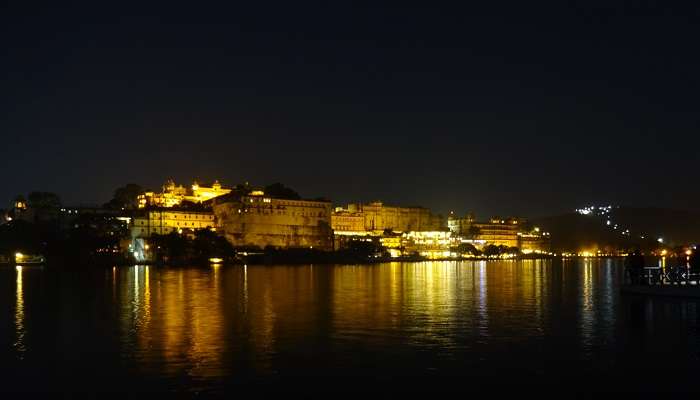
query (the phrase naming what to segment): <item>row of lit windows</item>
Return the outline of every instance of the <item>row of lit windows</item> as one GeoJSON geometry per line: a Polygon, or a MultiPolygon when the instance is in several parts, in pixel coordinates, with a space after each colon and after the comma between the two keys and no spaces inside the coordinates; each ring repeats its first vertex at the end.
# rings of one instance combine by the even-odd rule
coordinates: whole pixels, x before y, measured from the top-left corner
{"type": "Polygon", "coordinates": [[[155,214],[150,214],[150,218],[158,220],[163,219],[192,219],[213,220],[214,216],[210,214],[159,214],[161,215],[155,214]]]}
{"type": "Polygon", "coordinates": [[[310,208],[308,207],[319,208],[325,208],[328,206],[324,203],[320,204],[316,202],[296,201],[279,200],[275,199],[265,198],[252,197],[248,197],[247,200],[243,200],[243,202],[247,202],[251,203],[258,202],[270,203],[274,200],[276,204],[280,205],[293,206],[303,207],[310,208]]]}
{"type": "MultiPolygon", "coordinates": [[[[274,215],[275,211],[265,208],[260,208],[257,207],[253,208],[249,208],[242,210],[238,209],[238,214],[243,212],[247,213],[252,210],[255,210],[253,213],[261,215],[274,215]]],[[[286,210],[284,211],[278,210],[276,215],[286,215],[296,217],[296,216],[311,217],[316,217],[310,212],[302,212],[290,211],[286,210]]],[[[319,212],[317,216],[320,217],[321,218],[325,216],[325,213],[319,212]]]]}
{"type": "Polygon", "coordinates": [[[148,225],[174,226],[189,226],[188,223],[192,226],[207,227],[212,225],[205,222],[192,222],[190,223],[185,221],[182,222],[182,225],[180,221],[160,221],[160,223],[153,223],[149,224],[147,220],[135,220],[135,225],[145,226],[148,225]]]}
{"type": "Polygon", "coordinates": [[[333,216],[333,220],[335,220],[339,222],[350,223],[355,223],[362,222],[365,220],[361,217],[341,217],[333,216]]]}
{"type": "MultiPolygon", "coordinates": [[[[357,229],[353,229],[353,226],[349,225],[334,225],[333,228],[334,230],[341,231],[353,231],[357,229]]],[[[362,228],[358,230],[364,230],[364,228],[362,228]]]]}

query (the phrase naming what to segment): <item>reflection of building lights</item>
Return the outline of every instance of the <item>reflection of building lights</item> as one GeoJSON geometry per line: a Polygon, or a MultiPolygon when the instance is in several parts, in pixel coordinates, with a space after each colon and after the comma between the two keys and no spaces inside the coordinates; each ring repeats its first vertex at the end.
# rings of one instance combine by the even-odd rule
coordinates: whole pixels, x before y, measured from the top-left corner
{"type": "Polygon", "coordinates": [[[16,268],[17,275],[16,280],[16,294],[15,317],[15,325],[17,338],[14,344],[15,348],[20,352],[24,352],[26,349],[24,345],[24,337],[26,333],[24,322],[25,322],[23,289],[22,278],[22,266],[17,265],[16,268]]]}

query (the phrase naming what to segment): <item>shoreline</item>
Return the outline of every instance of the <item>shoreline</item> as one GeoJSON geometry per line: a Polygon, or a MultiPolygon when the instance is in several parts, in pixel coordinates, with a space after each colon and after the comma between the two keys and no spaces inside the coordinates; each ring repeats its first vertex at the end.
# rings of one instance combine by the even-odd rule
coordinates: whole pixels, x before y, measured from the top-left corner
{"type": "MultiPolygon", "coordinates": [[[[231,258],[216,262],[198,259],[146,261],[140,262],[132,260],[97,260],[78,263],[68,260],[48,260],[42,264],[26,264],[33,267],[46,266],[50,267],[55,266],[67,269],[78,269],[94,267],[103,267],[144,265],[162,267],[205,267],[213,265],[228,266],[244,266],[299,265],[369,265],[387,263],[452,262],[477,261],[510,261],[533,260],[546,260],[561,259],[561,257],[523,257],[501,258],[474,257],[466,258],[418,258],[414,257],[398,258],[370,258],[366,259],[345,257],[284,257],[276,256],[268,257],[249,256],[242,258],[231,258]]],[[[15,266],[15,263],[4,263],[0,266],[15,266]]],[[[600,258],[616,258],[612,257],[597,257],[600,258]]]]}
{"type": "Polygon", "coordinates": [[[59,266],[66,269],[79,269],[83,268],[144,265],[166,267],[186,267],[190,266],[203,267],[214,265],[230,266],[259,265],[265,266],[274,265],[366,265],[399,262],[451,262],[474,261],[510,261],[533,260],[548,260],[591,259],[624,258],[620,256],[572,257],[539,256],[523,255],[512,257],[444,257],[438,258],[416,257],[366,257],[333,252],[303,253],[299,254],[282,252],[260,253],[222,257],[215,261],[205,258],[197,258],[167,259],[144,261],[140,262],[123,257],[113,257],[98,259],[87,259],[77,260],[66,257],[52,258],[41,264],[19,264],[8,262],[0,264],[0,266],[59,266]]]}

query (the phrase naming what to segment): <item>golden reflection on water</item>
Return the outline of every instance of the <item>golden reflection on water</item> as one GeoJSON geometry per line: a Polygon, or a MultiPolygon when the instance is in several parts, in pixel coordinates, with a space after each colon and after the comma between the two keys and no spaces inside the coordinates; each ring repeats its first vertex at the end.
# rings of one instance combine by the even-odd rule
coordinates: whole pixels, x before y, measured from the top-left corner
{"type": "Polygon", "coordinates": [[[218,273],[203,273],[199,270],[185,269],[174,270],[166,269],[157,270],[155,278],[149,266],[136,266],[126,268],[117,275],[121,308],[121,324],[126,350],[125,356],[143,361],[144,367],[155,366],[162,366],[167,374],[188,374],[192,376],[206,377],[216,375],[220,369],[223,341],[223,318],[219,298],[218,273]]]}
{"type": "Polygon", "coordinates": [[[15,323],[16,339],[14,343],[14,346],[18,354],[21,360],[26,349],[24,342],[24,338],[26,333],[25,324],[24,296],[22,279],[23,271],[23,267],[18,265],[16,268],[16,282],[15,305],[15,323]]]}
{"type": "Polygon", "coordinates": [[[560,279],[580,279],[578,327],[585,340],[592,335],[596,316],[594,269],[590,260],[578,266],[561,265],[553,277],[552,262],[540,260],[504,261],[431,262],[346,266],[215,266],[203,269],[176,269],[139,266],[119,269],[112,274],[120,303],[120,321],[125,357],[137,359],[141,367],[157,369],[159,373],[204,378],[228,376],[238,369],[253,370],[259,373],[274,373],[280,369],[278,358],[308,357],[310,351],[320,351],[314,338],[323,338],[326,352],[341,346],[361,344],[365,347],[404,344],[426,348],[451,349],[477,344],[492,345],[494,339],[511,343],[546,334],[552,323],[552,297],[565,302],[566,283],[552,296],[553,283],[560,279]]]}
{"type": "Polygon", "coordinates": [[[594,334],[594,327],[596,315],[594,304],[595,298],[593,276],[593,264],[591,260],[587,258],[583,260],[582,275],[582,295],[580,298],[581,303],[580,310],[581,315],[580,320],[580,328],[584,343],[589,344],[590,341],[594,334]]]}

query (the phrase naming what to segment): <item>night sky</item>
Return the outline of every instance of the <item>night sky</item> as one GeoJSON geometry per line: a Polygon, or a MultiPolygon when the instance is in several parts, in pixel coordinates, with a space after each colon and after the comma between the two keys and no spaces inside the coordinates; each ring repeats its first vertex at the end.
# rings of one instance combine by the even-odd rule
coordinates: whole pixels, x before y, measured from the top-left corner
{"type": "Polygon", "coordinates": [[[436,2],[382,4],[339,1],[319,3],[253,1],[212,4],[194,1],[153,5],[108,2],[68,5],[58,2],[47,8],[18,1],[0,10],[3,48],[0,129],[2,133],[0,207],[6,207],[15,195],[35,190],[56,191],[67,204],[100,204],[109,200],[115,187],[131,182],[158,189],[168,177],[184,183],[217,179],[229,185],[245,181],[261,185],[281,181],[307,197],[325,196],[337,203],[381,199],[388,203],[426,206],[442,212],[534,216],[554,214],[592,203],[682,208],[700,211],[698,171],[700,11],[696,8],[665,8],[666,2],[618,5],[605,1],[534,3],[465,2],[443,5],[436,2]]]}

